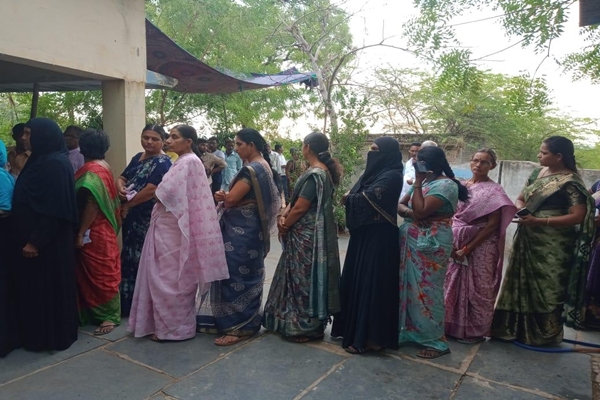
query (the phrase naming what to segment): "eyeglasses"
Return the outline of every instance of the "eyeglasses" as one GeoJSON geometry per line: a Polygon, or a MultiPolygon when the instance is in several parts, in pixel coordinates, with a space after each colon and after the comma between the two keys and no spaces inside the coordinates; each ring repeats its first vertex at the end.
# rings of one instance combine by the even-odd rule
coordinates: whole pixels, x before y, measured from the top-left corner
{"type": "Polygon", "coordinates": [[[490,161],[477,159],[473,159],[469,161],[473,164],[479,164],[483,166],[491,165],[490,161]]]}

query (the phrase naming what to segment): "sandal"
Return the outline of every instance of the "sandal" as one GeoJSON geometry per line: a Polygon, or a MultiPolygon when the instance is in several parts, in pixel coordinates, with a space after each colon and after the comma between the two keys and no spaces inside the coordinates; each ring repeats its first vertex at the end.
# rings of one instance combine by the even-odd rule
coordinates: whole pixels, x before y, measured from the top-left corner
{"type": "Polygon", "coordinates": [[[483,337],[477,337],[473,338],[466,338],[456,339],[457,342],[463,344],[471,345],[483,342],[485,341],[485,338],[483,337]]]}
{"type": "Polygon", "coordinates": [[[306,343],[312,341],[314,341],[323,340],[324,336],[324,334],[316,336],[301,336],[285,337],[285,339],[291,342],[298,343],[306,343]]]}
{"type": "Polygon", "coordinates": [[[149,339],[154,342],[161,343],[166,342],[166,340],[159,339],[156,334],[153,334],[149,336],[149,339]]]}
{"type": "Polygon", "coordinates": [[[363,354],[369,352],[377,352],[383,350],[383,347],[376,347],[368,346],[365,348],[356,348],[353,346],[347,346],[349,347],[343,349],[350,354],[363,354]]]}
{"type": "Polygon", "coordinates": [[[230,346],[241,342],[249,339],[254,335],[252,335],[237,336],[233,335],[226,334],[214,340],[214,344],[218,346],[230,346]],[[226,339],[228,338],[235,338],[233,339],[226,339]]]}
{"type": "Polygon", "coordinates": [[[434,359],[446,354],[450,354],[450,349],[442,350],[444,351],[431,348],[426,348],[428,349],[423,349],[417,352],[415,356],[426,359],[434,359]]]}
{"type": "Polygon", "coordinates": [[[111,323],[103,323],[97,327],[94,331],[93,334],[96,336],[100,336],[108,334],[112,332],[117,326],[117,324],[111,323]]]}

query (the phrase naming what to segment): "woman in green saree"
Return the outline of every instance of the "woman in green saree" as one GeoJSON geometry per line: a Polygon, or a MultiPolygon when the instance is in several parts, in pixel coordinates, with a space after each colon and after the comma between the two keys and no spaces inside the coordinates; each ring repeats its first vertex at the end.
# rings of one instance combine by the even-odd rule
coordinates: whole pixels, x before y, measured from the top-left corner
{"type": "Polygon", "coordinates": [[[559,136],[547,138],[542,144],[538,156],[541,168],[533,171],[516,202],[517,209],[527,209],[521,215],[501,293],[497,304],[492,326],[492,337],[504,340],[516,340],[525,344],[537,346],[562,342],[563,332],[563,312],[566,311],[567,322],[578,328],[581,321],[591,239],[593,234],[594,203],[576,169],[573,144],[569,139],[559,136]]]}
{"type": "Polygon", "coordinates": [[[340,275],[340,265],[337,235],[332,203],[334,188],[339,182],[340,176],[339,166],[328,152],[329,141],[323,133],[314,132],[305,137],[302,152],[311,165],[303,175],[297,180],[290,204],[278,219],[278,226],[284,249],[277,267],[265,307],[263,325],[266,329],[277,332],[289,340],[300,343],[323,338],[324,330],[331,315],[340,311],[339,285],[340,275]]]}

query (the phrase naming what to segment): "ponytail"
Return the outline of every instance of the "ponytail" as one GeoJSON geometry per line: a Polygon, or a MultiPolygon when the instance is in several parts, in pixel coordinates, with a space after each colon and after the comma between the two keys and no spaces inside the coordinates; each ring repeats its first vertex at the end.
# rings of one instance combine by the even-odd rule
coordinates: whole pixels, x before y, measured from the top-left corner
{"type": "Polygon", "coordinates": [[[191,147],[193,153],[200,159],[201,159],[201,154],[198,147],[197,143],[194,141],[193,140],[191,147]]]}
{"type": "MultiPolygon", "coordinates": [[[[265,160],[268,164],[271,169],[273,169],[270,158],[270,155],[268,151],[267,150],[266,141],[265,143],[262,148],[262,149],[259,150],[265,160]]],[[[264,142],[264,139],[263,140],[264,142]]]]}
{"type": "Polygon", "coordinates": [[[327,166],[329,172],[335,187],[339,184],[341,177],[341,167],[336,159],[332,158],[332,157],[329,151],[324,151],[317,154],[318,160],[327,166]]]}
{"type": "Polygon", "coordinates": [[[467,187],[465,186],[461,183],[455,177],[455,175],[446,159],[443,167],[443,171],[445,176],[449,178],[458,185],[458,199],[461,201],[467,201],[469,197],[469,193],[467,187]]]}
{"type": "Polygon", "coordinates": [[[335,187],[338,185],[341,179],[342,169],[338,161],[332,157],[329,151],[329,139],[323,133],[317,132],[313,132],[306,136],[303,142],[304,144],[309,146],[310,151],[316,155],[319,161],[326,165],[335,187]]]}

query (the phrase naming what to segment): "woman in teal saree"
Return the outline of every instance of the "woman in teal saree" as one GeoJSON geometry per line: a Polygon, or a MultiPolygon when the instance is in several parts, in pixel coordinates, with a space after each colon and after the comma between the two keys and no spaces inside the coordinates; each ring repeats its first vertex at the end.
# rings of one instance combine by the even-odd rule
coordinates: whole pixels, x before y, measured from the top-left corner
{"type": "Polygon", "coordinates": [[[424,147],[417,155],[418,162],[426,167],[427,173],[417,172],[414,184],[407,194],[402,198],[398,207],[398,213],[405,218],[400,228],[400,280],[399,345],[410,341],[425,347],[416,354],[420,358],[434,359],[450,352],[444,333],[445,323],[444,284],[447,264],[453,248],[453,235],[451,221],[459,200],[468,201],[468,189],[457,181],[442,149],[435,147],[424,147]]]}
{"type": "Polygon", "coordinates": [[[318,132],[313,132],[304,139],[303,154],[310,164],[308,170],[302,174],[296,183],[290,205],[279,218],[278,226],[284,249],[277,266],[265,307],[263,325],[266,329],[277,332],[289,340],[300,343],[323,338],[325,328],[331,315],[340,311],[339,285],[340,273],[340,265],[336,226],[332,205],[334,187],[340,180],[339,166],[328,152],[329,142],[326,136],[318,132]]]}
{"type": "Polygon", "coordinates": [[[542,143],[538,157],[542,168],[534,170],[516,203],[518,209],[526,208],[530,214],[522,217],[515,238],[500,297],[496,306],[492,328],[492,337],[504,340],[516,340],[525,344],[537,346],[562,342],[563,332],[563,315],[566,310],[567,322],[577,327],[581,324],[590,245],[593,234],[594,203],[577,172],[575,164],[573,143],[564,137],[556,136],[547,139],[542,143]]]}

